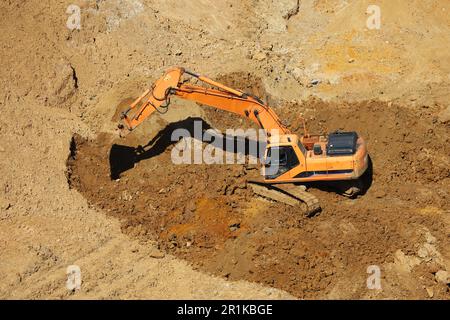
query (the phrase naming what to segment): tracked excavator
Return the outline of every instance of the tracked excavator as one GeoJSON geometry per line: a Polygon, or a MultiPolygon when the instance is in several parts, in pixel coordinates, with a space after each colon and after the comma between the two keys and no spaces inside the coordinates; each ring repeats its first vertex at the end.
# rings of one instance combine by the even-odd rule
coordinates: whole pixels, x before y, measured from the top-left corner
{"type": "Polygon", "coordinates": [[[254,122],[264,130],[268,139],[264,156],[261,180],[247,181],[257,195],[293,206],[304,203],[307,215],[311,215],[321,210],[318,199],[306,190],[305,185],[312,182],[333,182],[342,189],[344,195],[353,197],[361,192],[362,187],[361,177],[367,170],[370,161],[365,141],[355,132],[333,132],[326,135],[316,135],[306,134],[300,137],[292,133],[282,122],[271,107],[257,97],[239,90],[231,88],[206,77],[178,67],[169,70],[138,98],[121,115],[121,121],[118,127],[122,137],[133,130],[155,112],[167,106],[170,97],[176,97],[230,112],[246,118],[254,122]],[[190,77],[209,86],[194,85],[183,78],[190,77]]]}

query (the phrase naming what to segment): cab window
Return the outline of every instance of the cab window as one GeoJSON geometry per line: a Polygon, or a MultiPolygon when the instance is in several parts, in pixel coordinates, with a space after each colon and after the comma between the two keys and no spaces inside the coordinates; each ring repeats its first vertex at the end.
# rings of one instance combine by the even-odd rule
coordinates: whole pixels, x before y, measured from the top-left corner
{"type": "Polygon", "coordinates": [[[267,156],[265,164],[266,170],[266,178],[273,179],[277,177],[295,167],[299,165],[299,161],[297,156],[292,146],[280,146],[278,147],[272,147],[268,149],[267,156]]]}

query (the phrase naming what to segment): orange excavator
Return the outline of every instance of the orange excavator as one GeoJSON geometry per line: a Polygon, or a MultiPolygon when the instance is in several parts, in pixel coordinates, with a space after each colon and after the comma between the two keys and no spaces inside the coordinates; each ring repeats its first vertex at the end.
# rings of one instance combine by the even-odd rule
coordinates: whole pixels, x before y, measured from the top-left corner
{"type": "Polygon", "coordinates": [[[291,133],[271,108],[257,97],[229,87],[208,78],[178,67],[170,69],[137,99],[122,113],[119,128],[122,135],[134,129],[152,114],[169,101],[169,98],[173,96],[230,112],[249,119],[265,130],[268,139],[263,161],[263,179],[259,181],[249,181],[255,193],[261,196],[290,205],[305,203],[308,216],[320,210],[320,206],[316,197],[306,191],[305,183],[334,181],[339,185],[345,186],[342,194],[352,197],[360,193],[362,188],[361,178],[368,168],[370,161],[365,141],[355,132],[334,132],[327,135],[314,135],[306,134],[301,137],[291,133]],[[209,85],[208,87],[195,85],[182,81],[184,74],[209,85]],[[133,114],[129,115],[132,110],[136,110],[133,114]]]}

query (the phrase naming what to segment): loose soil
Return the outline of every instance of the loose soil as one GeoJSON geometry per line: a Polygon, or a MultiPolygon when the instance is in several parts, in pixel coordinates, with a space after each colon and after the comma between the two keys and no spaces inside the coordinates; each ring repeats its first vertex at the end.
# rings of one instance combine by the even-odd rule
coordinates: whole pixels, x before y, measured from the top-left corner
{"type": "Polygon", "coordinates": [[[287,292],[273,287],[286,289],[297,297],[325,298],[396,299],[409,298],[448,299],[448,287],[438,270],[450,272],[449,219],[450,27],[449,0],[376,0],[382,12],[381,29],[369,30],[367,26],[369,0],[264,0],[185,1],[169,0],[75,0],[71,1],[11,0],[0,2],[0,110],[7,116],[0,117],[0,299],[267,299],[294,298],[287,292]],[[141,93],[169,67],[179,66],[254,94],[269,102],[294,132],[303,133],[297,115],[306,117],[311,132],[327,132],[340,128],[358,131],[368,142],[373,164],[373,183],[366,194],[353,201],[314,186],[310,191],[320,198],[324,211],[312,218],[303,217],[302,207],[292,208],[254,197],[244,181],[259,175],[257,167],[248,165],[173,165],[170,158],[170,133],[177,127],[192,129],[194,119],[203,119],[204,128],[247,128],[255,125],[233,115],[174,99],[168,114],[151,117],[123,141],[112,136],[120,110],[141,93]],[[78,265],[82,272],[82,290],[67,291],[67,266],[78,265]],[[371,290],[366,286],[368,264],[380,266],[382,290],[371,290]],[[67,25],[70,5],[80,6],[81,29],[70,30],[67,25]],[[147,146],[137,154],[133,153],[139,145],[147,146]]]}
{"type": "MultiPolygon", "coordinates": [[[[301,127],[296,124],[299,109],[308,120],[310,132],[320,133],[337,129],[358,131],[368,142],[373,165],[373,179],[371,187],[365,195],[353,200],[314,187],[309,190],[320,199],[323,210],[318,216],[305,218],[301,207],[293,207],[257,198],[245,181],[258,175],[258,167],[247,165],[174,165],[171,160],[171,151],[176,143],[168,143],[173,128],[190,128],[194,119],[190,118],[162,130],[163,134],[142,153],[132,156],[136,143],[135,139],[118,140],[110,134],[100,134],[96,139],[87,140],[79,136],[74,136],[72,153],[68,161],[68,179],[70,186],[81,192],[92,205],[112,216],[119,218],[124,232],[136,237],[156,240],[162,250],[189,261],[195,268],[233,280],[242,279],[261,283],[285,290],[299,298],[313,298],[332,293],[331,289],[347,278],[363,284],[367,276],[366,270],[369,265],[385,266],[394,263],[400,249],[406,256],[415,255],[427,232],[431,232],[442,246],[448,241],[444,220],[448,214],[449,192],[449,167],[445,155],[450,153],[448,127],[437,124],[431,109],[425,107],[419,115],[413,115],[407,108],[377,101],[335,104],[313,99],[300,104],[286,104],[275,109],[282,118],[288,120],[293,130],[301,133],[301,127]],[[120,178],[111,179],[111,165],[119,160],[122,165],[131,159],[133,164],[121,168],[120,178]]],[[[438,261],[430,259],[412,271],[422,278],[425,285],[434,287],[434,294],[441,298],[449,298],[448,287],[431,282],[438,261]]],[[[212,112],[203,127],[231,120],[222,113],[212,112]]],[[[356,285],[352,296],[359,297],[367,289],[362,285],[356,285]]]]}

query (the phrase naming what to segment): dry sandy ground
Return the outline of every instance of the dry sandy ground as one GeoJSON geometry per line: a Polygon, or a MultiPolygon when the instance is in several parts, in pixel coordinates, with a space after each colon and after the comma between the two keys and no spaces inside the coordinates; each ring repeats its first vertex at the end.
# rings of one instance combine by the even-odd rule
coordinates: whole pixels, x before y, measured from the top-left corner
{"type": "MultiPolygon", "coordinates": [[[[450,4],[446,1],[377,1],[381,9],[381,30],[368,30],[366,25],[368,1],[314,0],[252,1],[171,1],[122,0],[100,1],[31,1],[7,0],[0,3],[0,53],[2,64],[0,72],[0,107],[4,115],[0,120],[0,298],[226,298],[422,298],[449,299],[448,286],[436,280],[437,271],[450,271],[449,234],[449,198],[450,4]],[[357,129],[366,135],[375,154],[373,190],[356,202],[347,202],[332,194],[316,191],[329,207],[317,218],[294,223],[290,215],[279,218],[281,227],[288,226],[299,241],[287,243],[285,259],[305,257],[295,250],[303,245],[311,249],[311,259],[306,262],[293,261],[302,272],[285,283],[263,272],[260,279],[241,266],[235,275],[231,264],[221,266],[226,272],[217,272],[217,259],[203,266],[196,265],[192,255],[167,248],[157,239],[135,230],[124,231],[124,220],[103,209],[85,193],[69,187],[66,162],[70,154],[71,139],[75,133],[91,141],[98,141],[100,133],[112,133],[115,108],[125,99],[136,96],[168,67],[178,65],[224,80],[229,74],[239,74],[251,81],[257,78],[284,119],[295,113],[305,113],[317,129],[331,125],[357,129]],[[383,290],[368,290],[365,286],[366,272],[349,259],[340,259],[335,255],[353,253],[365,263],[364,252],[382,260],[383,290]],[[66,267],[73,264],[81,266],[83,280],[82,289],[73,293],[65,289],[66,267]],[[73,2],[81,7],[81,29],[71,31],[66,26],[66,9],[73,2]],[[334,237],[346,236],[356,247],[355,251],[338,241],[326,240],[330,231],[334,237]],[[304,233],[320,227],[321,238],[309,238],[304,233]],[[375,249],[369,246],[371,238],[377,240],[375,249]],[[315,264],[323,275],[315,278],[315,264]],[[394,218],[387,218],[390,210],[395,212],[394,218]],[[311,85],[311,80],[319,80],[319,85],[311,85]],[[322,268],[329,261],[333,268],[322,268]],[[383,186],[390,186],[387,196],[383,186]],[[331,259],[323,252],[333,252],[331,259]]],[[[198,106],[178,102],[174,112],[162,120],[171,122],[198,115],[217,127],[223,115],[206,113],[198,106]]],[[[160,125],[156,117],[140,128],[135,137],[135,144],[144,144],[160,125]]],[[[267,208],[262,208],[250,230],[276,218],[267,214],[267,208]]],[[[244,246],[229,247],[225,253],[244,246]]],[[[163,163],[165,157],[150,160],[163,163]]]]}

